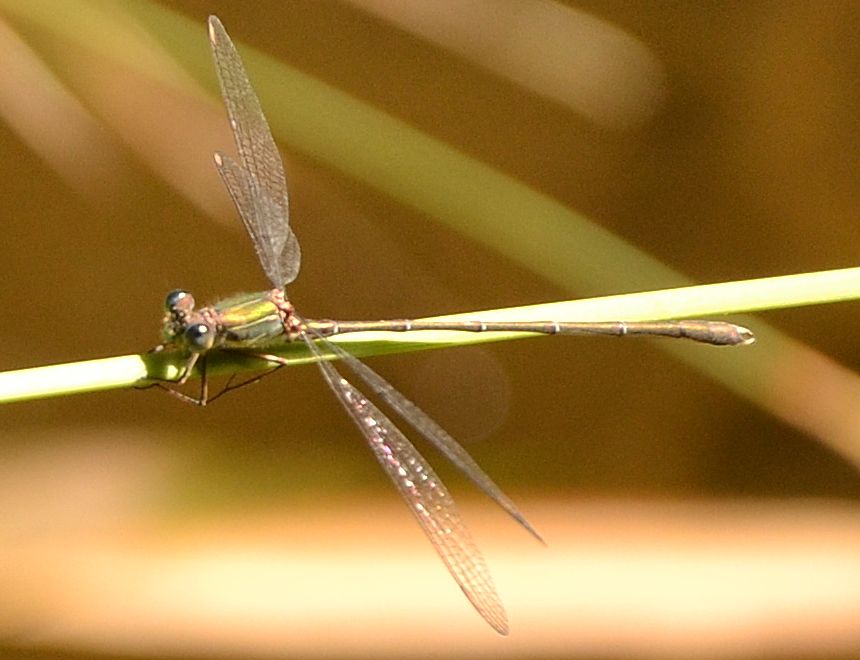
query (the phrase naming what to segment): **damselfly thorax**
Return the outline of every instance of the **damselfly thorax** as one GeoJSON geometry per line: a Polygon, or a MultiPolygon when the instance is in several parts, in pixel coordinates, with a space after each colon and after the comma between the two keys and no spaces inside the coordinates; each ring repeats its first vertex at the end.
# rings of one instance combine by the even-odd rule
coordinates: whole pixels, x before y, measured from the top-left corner
{"type": "Polygon", "coordinates": [[[189,291],[175,290],[169,293],[165,302],[165,315],[162,334],[165,344],[177,345],[190,352],[203,353],[212,349],[234,349],[247,350],[295,340],[299,337],[301,323],[294,313],[293,307],[287,300],[282,290],[272,289],[268,291],[250,294],[240,294],[224,299],[213,305],[195,308],[195,298],[189,291]]]}

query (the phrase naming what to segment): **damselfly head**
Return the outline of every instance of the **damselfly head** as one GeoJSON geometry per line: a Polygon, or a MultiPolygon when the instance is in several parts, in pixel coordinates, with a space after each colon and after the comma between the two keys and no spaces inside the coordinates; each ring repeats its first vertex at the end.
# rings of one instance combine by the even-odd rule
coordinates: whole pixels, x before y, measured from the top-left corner
{"type": "Polygon", "coordinates": [[[168,313],[177,314],[181,313],[186,315],[193,311],[195,303],[193,295],[186,290],[176,289],[167,294],[165,301],[165,309],[168,313]]]}
{"type": "Polygon", "coordinates": [[[164,305],[165,312],[162,330],[162,338],[165,343],[174,343],[180,334],[184,332],[188,325],[190,315],[194,312],[195,301],[193,295],[188,291],[177,289],[170,292],[166,297],[164,305]]]}
{"type": "Polygon", "coordinates": [[[191,353],[204,353],[212,348],[216,335],[215,329],[206,323],[202,322],[189,324],[183,331],[182,338],[185,348],[191,353]]]}

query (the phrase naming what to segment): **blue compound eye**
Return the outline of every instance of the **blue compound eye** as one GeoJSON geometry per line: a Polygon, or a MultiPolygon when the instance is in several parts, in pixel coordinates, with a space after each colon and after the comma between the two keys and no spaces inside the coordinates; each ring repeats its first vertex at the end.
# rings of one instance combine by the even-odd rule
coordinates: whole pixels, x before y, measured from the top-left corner
{"type": "Polygon", "coordinates": [[[179,289],[171,291],[166,297],[165,302],[165,310],[172,313],[182,312],[187,313],[193,310],[195,302],[192,294],[184,290],[179,289]]]}
{"type": "Polygon", "coordinates": [[[214,343],[215,335],[214,330],[204,323],[196,323],[188,326],[185,330],[183,335],[186,345],[191,352],[198,353],[202,353],[211,349],[214,343]]]}

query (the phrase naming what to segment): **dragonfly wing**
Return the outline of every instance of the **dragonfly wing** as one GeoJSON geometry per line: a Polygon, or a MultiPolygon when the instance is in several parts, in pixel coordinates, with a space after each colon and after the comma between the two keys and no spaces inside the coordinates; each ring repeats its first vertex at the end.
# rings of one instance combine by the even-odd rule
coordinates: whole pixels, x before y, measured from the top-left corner
{"type": "Polygon", "coordinates": [[[264,192],[269,201],[265,203],[265,214],[243,219],[255,245],[273,235],[285,237],[282,243],[283,251],[277,256],[278,270],[283,279],[272,283],[279,288],[294,280],[299,271],[300,255],[295,237],[289,227],[289,200],[283,164],[272,134],[238,53],[218,17],[209,16],[209,37],[223,98],[239,155],[240,164],[250,177],[252,193],[264,192]],[[290,246],[297,246],[291,251],[290,246]]]}
{"type": "Polygon", "coordinates": [[[369,401],[350,383],[339,374],[333,365],[324,359],[318,347],[307,334],[303,333],[302,338],[316,357],[325,380],[362,433],[380,464],[392,480],[433,546],[465,595],[482,617],[500,634],[507,634],[508,626],[506,614],[483,558],[462,521],[452,498],[444,485],[426,461],[409,441],[380,410],[369,401]]]}
{"type": "Polygon", "coordinates": [[[542,537],[526,519],[513,502],[496,484],[457,441],[425,412],[402,394],[386,380],[357,358],[332,342],[327,342],[327,348],[333,352],[376,394],[438,449],[476,485],[540,542],[544,543],[542,537]]]}
{"type": "Polygon", "coordinates": [[[297,239],[287,225],[265,221],[266,218],[279,212],[275,204],[265,191],[256,186],[253,177],[241,165],[225,154],[216,151],[214,159],[218,171],[252,240],[258,258],[265,273],[276,288],[281,288],[296,277],[300,258],[300,249],[297,239]]]}

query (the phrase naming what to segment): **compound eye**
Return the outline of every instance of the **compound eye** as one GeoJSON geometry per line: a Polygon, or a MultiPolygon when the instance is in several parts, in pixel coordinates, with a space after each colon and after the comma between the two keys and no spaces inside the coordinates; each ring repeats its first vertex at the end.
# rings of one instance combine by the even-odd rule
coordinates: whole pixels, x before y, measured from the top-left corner
{"type": "Polygon", "coordinates": [[[187,313],[193,310],[195,302],[192,294],[184,290],[179,289],[171,291],[166,297],[165,302],[165,310],[172,313],[182,312],[187,313]]]}
{"type": "Polygon", "coordinates": [[[184,340],[189,350],[195,353],[202,353],[211,349],[214,343],[215,338],[215,334],[212,328],[203,323],[196,323],[188,326],[184,332],[184,340]]]}

